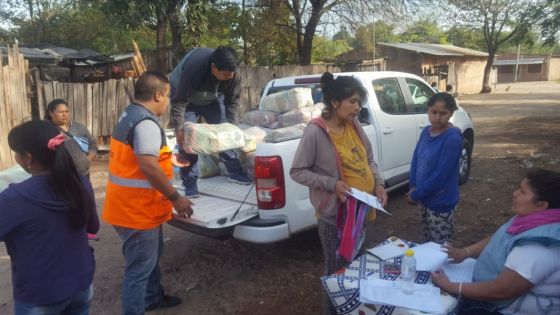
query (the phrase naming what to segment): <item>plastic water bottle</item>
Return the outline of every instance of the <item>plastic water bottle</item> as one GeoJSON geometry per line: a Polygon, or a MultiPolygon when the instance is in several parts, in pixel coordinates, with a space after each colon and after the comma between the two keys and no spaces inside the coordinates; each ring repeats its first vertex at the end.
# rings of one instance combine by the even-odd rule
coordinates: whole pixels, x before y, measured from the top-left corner
{"type": "Polygon", "coordinates": [[[401,267],[402,289],[405,294],[412,294],[414,291],[414,283],[416,276],[416,260],[414,255],[414,251],[411,249],[407,249],[404,254],[402,261],[401,267]]]}

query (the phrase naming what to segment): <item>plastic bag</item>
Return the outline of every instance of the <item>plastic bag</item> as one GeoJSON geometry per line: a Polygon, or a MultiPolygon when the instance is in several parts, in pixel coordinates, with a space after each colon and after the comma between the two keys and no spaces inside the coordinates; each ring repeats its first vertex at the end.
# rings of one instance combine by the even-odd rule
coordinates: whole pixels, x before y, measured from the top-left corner
{"type": "Polygon", "coordinates": [[[264,142],[269,143],[276,143],[294,139],[301,138],[303,135],[304,131],[307,126],[306,124],[300,124],[292,126],[273,130],[264,138],[264,142]]]}
{"type": "Polygon", "coordinates": [[[303,107],[312,106],[314,103],[312,96],[311,88],[294,88],[289,90],[276,93],[268,95],[261,99],[259,109],[267,111],[271,111],[279,113],[284,113],[303,107]]]}
{"type": "Polygon", "coordinates": [[[245,140],[246,144],[245,145],[242,149],[242,151],[247,152],[251,152],[256,150],[256,148],[257,144],[262,143],[268,132],[263,128],[259,127],[250,127],[252,128],[244,129],[243,132],[245,136],[245,140]]]}
{"type": "Polygon", "coordinates": [[[312,119],[320,116],[324,108],[324,103],[318,103],[312,106],[300,108],[280,115],[278,117],[278,121],[281,126],[284,127],[290,126],[303,123],[308,123],[312,119]]]}
{"type": "Polygon", "coordinates": [[[344,206],[339,208],[337,215],[337,233],[339,241],[339,247],[337,251],[338,255],[348,262],[353,261],[359,253],[365,238],[366,219],[368,212],[372,210],[368,205],[359,201],[353,197],[348,196],[344,206]]]}
{"type": "Polygon", "coordinates": [[[183,145],[183,149],[188,153],[199,154],[213,154],[233,149],[245,147],[245,137],[243,132],[236,126],[230,123],[214,124],[198,124],[187,122],[185,125],[185,137],[183,145]]]}
{"type": "Polygon", "coordinates": [[[205,178],[220,175],[219,159],[218,159],[211,155],[198,155],[197,167],[198,169],[198,178],[205,178]]]}
{"type": "Polygon", "coordinates": [[[260,110],[255,110],[245,113],[244,119],[245,123],[251,126],[255,126],[264,127],[272,129],[276,128],[278,125],[277,119],[278,113],[270,111],[260,110]]]}

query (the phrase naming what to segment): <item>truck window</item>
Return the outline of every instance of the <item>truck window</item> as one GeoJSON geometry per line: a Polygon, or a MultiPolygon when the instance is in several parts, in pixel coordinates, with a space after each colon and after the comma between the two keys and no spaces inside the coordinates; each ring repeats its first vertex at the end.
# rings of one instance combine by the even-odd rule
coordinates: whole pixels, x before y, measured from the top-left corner
{"type": "Polygon", "coordinates": [[[396,78],[386,78],[382,79],[374,80],[372,84],[379,104],[381,108],[385,113],[392,114],[407,114],[407,109],[403,95],[398,82],[396,78]]]}
{"type": "Polygon", "coordinates": [[[408,106],[408,111],[411,113],[426,113],[427,109],[427,103],[429,99],[434,93],[434,91],[424,83],[416,79],[406,78],[407,85],[409,89],[412,101],[413,103],[408,106]]]}

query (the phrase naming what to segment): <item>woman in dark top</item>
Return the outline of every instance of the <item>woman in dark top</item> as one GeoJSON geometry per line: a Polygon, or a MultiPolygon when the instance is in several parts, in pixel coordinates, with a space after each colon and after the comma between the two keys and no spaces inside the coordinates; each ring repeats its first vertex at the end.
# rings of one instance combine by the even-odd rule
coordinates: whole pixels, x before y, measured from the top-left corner
{"type": "Polygon", "coordinates": [[[47,104],[47,113],[44,119],[51,122],[69,138],[73,138],[73,141],[67,141],[65,145],[73,159],[79,173],[89,178],[89,171],[91,162],[96,158],[97,148],[97,144],[90,134],[86,127],[82,124],[71,120],[68,104],[64,99],[56,99],[47,104]]]}
{"type": "Polygon", "coordinates": [[[92,284],[95,266],[93,250],[88,243],[87,233],[96,233],[99,228],[99,221],[96,210],[92,186],[86,178],[78,173],[70,155],[63,144],[67,140],[53,124],[43,121],[32,121],[13,128],[8,135],[8,141],[18,164],[31,174],[30,178],[20,183],[11,185],[0,194],[0,241],[4,242],[11,259],[15,315],[40,314],[66,314],[79,315],[88,314],[89,303],[93,295],[93,288],[92,284]]]}
{"type": "MultiPolygon", "coordinates": [[[[78,172],[89,179],[90,177],[90,165],[96,157],[97,151],[97,143],[92,137],[84,124],[71,120],[68,104],[64,99],[55,99],[47,105],[47,113],[44,119],[51,122],[68,138],[72,141],[66,141],[64,145],[72,158],[78,172]]],[[[95,234],[88,234],[88,239],[97,241],[100,238],[95,234]]]]}

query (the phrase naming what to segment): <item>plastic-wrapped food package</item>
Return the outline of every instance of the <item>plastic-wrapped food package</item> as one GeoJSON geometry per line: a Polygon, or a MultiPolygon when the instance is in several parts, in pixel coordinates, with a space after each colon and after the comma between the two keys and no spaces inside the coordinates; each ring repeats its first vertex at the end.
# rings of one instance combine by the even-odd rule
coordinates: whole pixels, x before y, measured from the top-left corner
{"type": "Polygon", "coordinates": [[[312,106],[301,108],[282,114],[278,116],[278,121],[281,127],[285,127],[303,123],[308,123],[312,119],[320,116],[322,112],[324,107],[324,103],[318,103],[312,106]]]}
{"type": "Polygon", "coordinates": [[[278,113],[270,111],[260,110],[255,110],[246,113],[244,117],[245,123],[251,126],[255,126],[264,127],[272,129],[276,128],[278,125],[277,119],[278,113]]]}
{"type": "Polygon", "coordinates": [[[214,124],[198,124],[187,122],[185,125],[185,136],[183,145],[183,149],[188,153],[201,154],[214,154],[232,149],[243,148],[245,145],[245,135],[238,127],[230,123],[214,124]]]}
{"type": "Polygon", "coordinates": [[[268,95],[261,99],[259,109],[267,111],[271,111],[279,113],[284,113],[303,107],[312,106],[314,103],[312,96],[311,88],[294,88],[286,91],[283,91],[268,95]]]}
{"type": "Polygon", "coordinates": [[[257,144],[264,142],[264,140],[265,136],[270,132],[266,129],[259,127],[251,127],[249,128],[241,130],[244,132],[245,136],[245,140],[246,144],[245,145],[242,149],[242,151],[247,152],[255,151],[256,149],[257,144]]]}
{"type": "Polygon", "coordinates": [[[264,142],[269,143],[275,143],[301,138],[305,129],[307,126],[307,124],[300,124],[292,126],[276,129],[270,133],[264,138],[264,142]]]}
{"type": "Polygon", "coordinates": [[[205,178],[220,175],[219,159],[211,155],[198,155],[198,160],[196,165],[198,169],[198,178],[205,178]]]}

